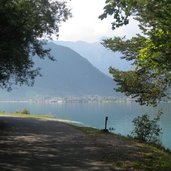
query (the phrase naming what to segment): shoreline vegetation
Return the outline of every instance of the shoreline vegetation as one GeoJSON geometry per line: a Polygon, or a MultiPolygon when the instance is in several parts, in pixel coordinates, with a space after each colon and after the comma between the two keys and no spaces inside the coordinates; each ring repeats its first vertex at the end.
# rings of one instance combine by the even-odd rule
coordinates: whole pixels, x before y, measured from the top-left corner
{"type": "Polygon", "coordinates": [[[106,146],[111,146],[111,151],[108,151],[107,160],[108,161],[112,162],[112,165],[113,169],[124,170],[142,171],[146,170],[152,171],[150,170],[170,171],[171,169],[171,151],[167,150],[162,147],[151,144],[143,143],[129,137],[125,137],[114,133],[104,133],[103,131],[93,128],[89,127],[85,127],[82,125],[78,123],[66,122],[64,119],[63,121],[53,117],[54,116],[36,116],[31,114],[26,110],[22,110],[24,111],[19,111],[14,113],[10,113],[0,112],[0,117],[7,117],[5,116],[12,117],[30,118],[35,119],[43,119],[51,121],[64,122],[67,126],[68,124],[71,126],[75,129],[80,131],[96,143],[96,145],[104,150],[105,150],[106,146]],[[124,159],[127,155],[132,158],[135,158],[135,160],[132,160],[128,158],[124,159]],[[113,144],[117,144],[117,148],[112,148],[113,144]],[[116,155],[118,156],[114,156],[114,154],[116,155]],[[138,156],[133,156],[136,155],[138,156]]]}
{"type": "Polygon", "coordinates": [[[11,113],[4,112],[0,111],[0,117],[14,117],[29,118],[42,119],[54,121],[66,123],[67,125],[67,123],[70,124],[84,127],[84,125],[80,122],[69,120],[63,119],[59,119],[55,117],[54,116],[49,114],[47,115],[38,115],[30,114],[30,112],[26,109],[25,109],[21,111],[18,111],[11,113]]]}

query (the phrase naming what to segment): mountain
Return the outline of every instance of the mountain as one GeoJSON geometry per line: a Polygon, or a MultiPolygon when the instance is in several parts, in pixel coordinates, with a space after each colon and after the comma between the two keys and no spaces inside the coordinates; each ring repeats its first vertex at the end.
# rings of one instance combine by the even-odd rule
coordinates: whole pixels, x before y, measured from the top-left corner
{"type": "Polygon", "coordinates": [[[42,76],[36,78],[34,87],[14,87],[11,92],[6,92],[5,90],[1,90],[0,95],[0,99],[7,100],[26,99],[36,97],[44,97],[67,96],[77,96],[92,95],[109,96],[114,95],[118,96],[118,94],[113,91],[113,87],[115,87],[114,81],[109,77],[104,74],[96,68],[86,59],[81,56],[76,52],[67,47],[50,43],[46,46],[51,49],[51,53],[57,61],[52,61],[48,59],[43,59],[35,58],[34,63],[35,61],[35,66],[42,68],[41,72],[42,76]]]}
{"type": "Polygon", "coordinates": [[[122,59],[121,58],[122,54],[118,52],[115,52],[115,53],[110,50],[109,50],[99,43],[89,43],[81,41],[74,42],[68,41],[55,41],[56,44],[65,46],[70,48],[75,51],[88,60],[91,64],[97,68],[102,72],[111,77],[111,76],[109,73],[109,67],[111,66],[121,70],[127,70],[131,68],[131,63],[122,59]]]}

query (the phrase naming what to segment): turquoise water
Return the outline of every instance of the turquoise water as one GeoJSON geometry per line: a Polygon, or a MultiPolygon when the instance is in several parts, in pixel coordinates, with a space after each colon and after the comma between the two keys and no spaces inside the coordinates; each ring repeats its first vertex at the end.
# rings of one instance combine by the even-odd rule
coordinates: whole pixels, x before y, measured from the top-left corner
{"type": "Polygon", "coordinates": [[[114,102],[112,103],[75,103],[53,104],[49,104],[27,103],[0,103],[0,111],[12,112],[19,111],[24,109],[28,109],[32,113],[38,115],[43,114],[47,115],[52,115],[58,118],[63,119],[76,121],[86,125],[102,129],[104,128],[104,122],[106,115],[109,118],[108,123],[108,128],[110,127],[114,128],[114,131],[123,135],[127,135],[130,134],[133,128],[132,121],[136,116],[141,115],[145,113],[151,113],[154,117],[158,109],[163,109],[164,115],[162,116],[160,124],[162,128],[163,133],[160,138],[163,145],[171,150],[171,103],[162,103],[159,107],[155,108],[143,106],[139,106],[137,103],[131,102],[114,102]]]}

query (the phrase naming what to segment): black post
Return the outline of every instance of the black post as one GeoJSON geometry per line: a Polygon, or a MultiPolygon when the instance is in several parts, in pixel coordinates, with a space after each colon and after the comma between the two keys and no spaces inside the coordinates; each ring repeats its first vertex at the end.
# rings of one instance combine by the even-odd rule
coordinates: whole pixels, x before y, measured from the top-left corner
{"type": "Polygon", "coordinates": [[[105,131],[107,131],[107,126],[108,116],[106,116],[105,121],[105,131]]]}

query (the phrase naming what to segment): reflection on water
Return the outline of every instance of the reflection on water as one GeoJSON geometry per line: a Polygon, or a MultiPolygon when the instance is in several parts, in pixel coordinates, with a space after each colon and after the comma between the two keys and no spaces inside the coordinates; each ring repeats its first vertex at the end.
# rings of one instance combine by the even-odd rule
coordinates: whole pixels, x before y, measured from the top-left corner
{"type": "Polygon", "coordinates": [[[75,103],[53,104],[47,104],[25,103],[0,103],[0,111],[12,112],[19,111],[24,109],[28,109],[32,113],[38,115],[42,114],[49,115],[53,115],[58,118],[77,121],[90,126],[102,129],[104,126],[104,121],[106,116],[110,117],[109,118],[108,123],[108,127],[111,127],[115,129],[115,132],[125,135],[130,134],[133,128],[132,125],[132,120],[137,116],[146,113],[156,114],[158,109],[163,109],[164,114],[161,119],[161,125],[163,133],[161,137],[161,141],[166,147],[171,149],[171,123],[170,125],[171,119],[171,103],[162,103],[159,107],[155,108],[143,106],[139,106],[138,104],[132,102],[126,103],[128,102],[114,102],[112,103],[75,103]]]}

